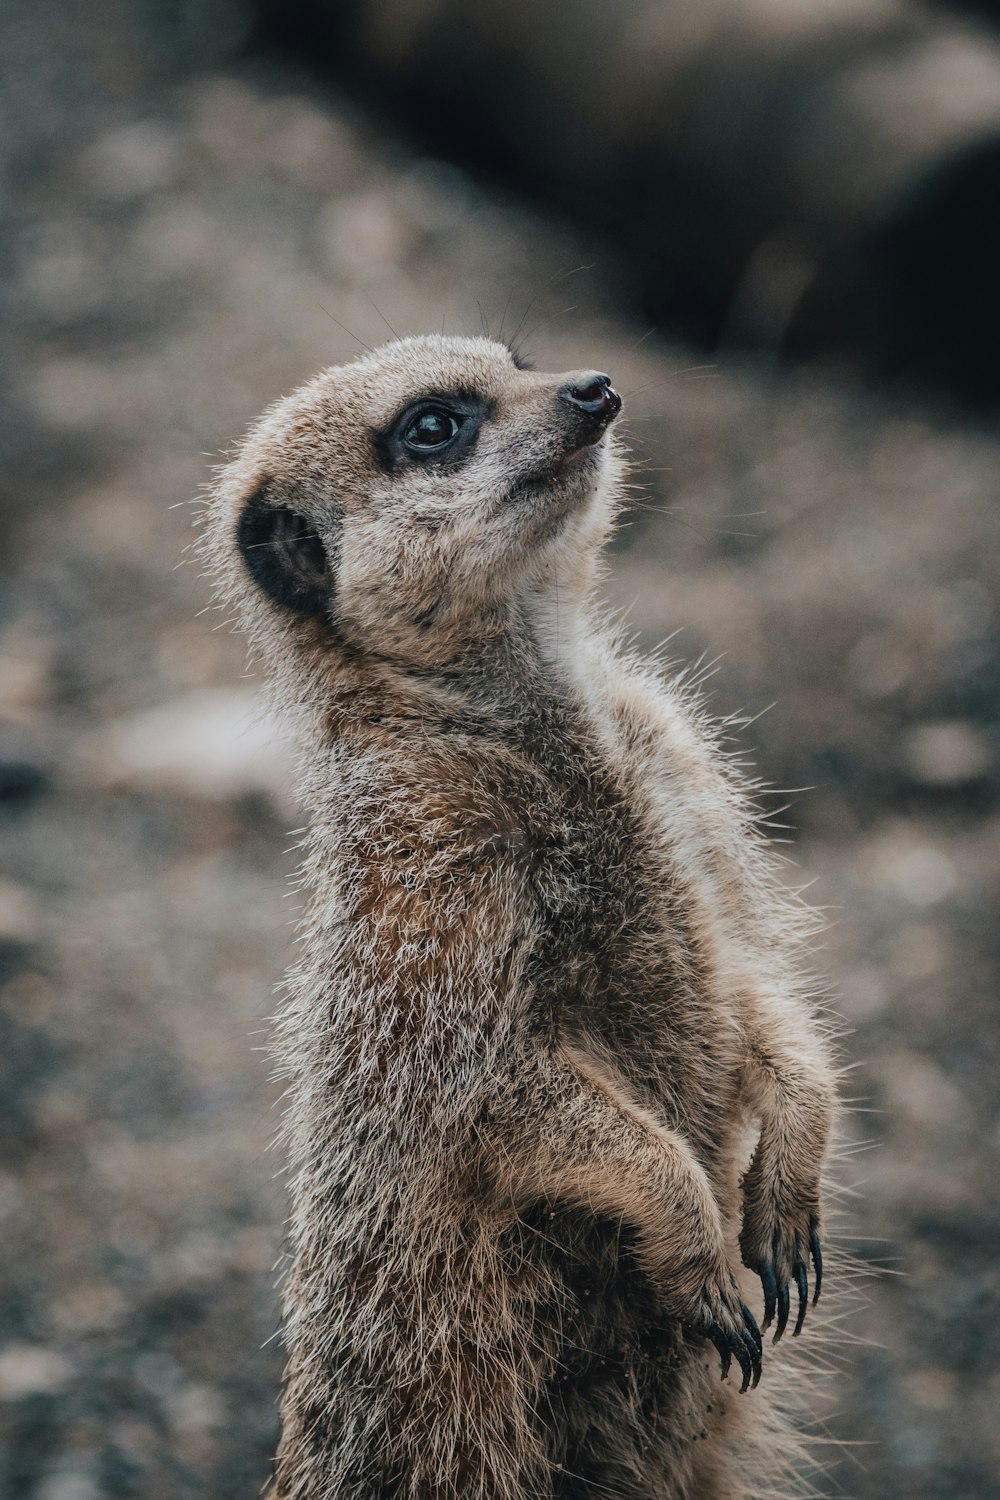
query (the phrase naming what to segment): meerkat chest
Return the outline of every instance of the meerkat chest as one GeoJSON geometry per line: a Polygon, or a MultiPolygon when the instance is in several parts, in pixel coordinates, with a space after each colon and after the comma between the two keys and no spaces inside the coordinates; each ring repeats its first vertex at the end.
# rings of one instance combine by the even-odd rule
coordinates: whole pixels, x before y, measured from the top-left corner
{"type": "Polygon", "coordinates": [[[697,934],[680,877],[637,796],[607,768],[592,761],[553,781],[540,816],[537,809],[530,830],[532,885],[540,952],[577,994],[580,1006],[589,994],[606,1005],[632,987],[640,970],[648,987],[651,981],[668,984],[678,962],[690,971],[696,964],[697,934]]]}
{"type": "Polygon", "coordinates": [[[615,1057],[631,1085],[666,1118],[691,1117],[692,1101],[727,1095],[737,1075],[738,1039],[732,998],[718,981],[713,926],[643,791],[594,756],[554,783],[533,829],[533,886],[536,934],[529,970],[535,1013],[544,1032],[592,1041],[605,1054],[615,1057]]]}

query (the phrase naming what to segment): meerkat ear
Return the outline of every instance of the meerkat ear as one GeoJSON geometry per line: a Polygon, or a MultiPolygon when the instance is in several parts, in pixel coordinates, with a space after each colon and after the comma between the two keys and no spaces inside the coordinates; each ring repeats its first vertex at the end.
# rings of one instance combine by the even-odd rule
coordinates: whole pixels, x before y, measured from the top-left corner
{"type": "Polygon", "coordinates": [[[276,603],[299,614],[314,615],[327,612],[333,602],[334,575],[330,557],[312,522],[303,515],[275,499],[266,483],[252,495],[243,507],[238,526],[238,545],[247,570],[260,588],[276,603]]]}

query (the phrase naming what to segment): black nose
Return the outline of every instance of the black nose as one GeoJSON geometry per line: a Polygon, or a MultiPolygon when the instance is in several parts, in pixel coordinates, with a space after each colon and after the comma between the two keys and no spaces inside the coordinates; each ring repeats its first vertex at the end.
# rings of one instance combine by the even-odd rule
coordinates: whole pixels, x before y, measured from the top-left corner
{"type": "Polygon", "coordinates": [[[594,372],[582,376],[564,386],[558,394],[563,401],[590,416],[609,422],[621,409],[621,398],[611,385],[610,377],[606,374],[594,372]]]}

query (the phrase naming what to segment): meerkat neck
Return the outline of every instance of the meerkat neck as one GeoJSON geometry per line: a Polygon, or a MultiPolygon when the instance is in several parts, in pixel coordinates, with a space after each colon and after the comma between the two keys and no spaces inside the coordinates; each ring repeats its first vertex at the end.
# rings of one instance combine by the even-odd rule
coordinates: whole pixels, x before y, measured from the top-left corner
{"type": "Polygon", "coordinates": [[[526,637],[546,678],[569,687],[575,679],[585,645],[592,633],[587,611],[573,591],[562,591],[554,577],[545,588],[531,591],[519,603],[519,612],[523,627],[519,635],[526,637]]]}
{"type": "Polygon", "coordinates": [[[580,600],[563,600],[554,590],[536,591],[512,603],[505,626],[465,639],[446,660],[420,663],[400,661],[366,652],[355,659],[343,653],[327,661],[309,693],[303,739],[312,744],[376,737],[383,744],[439,733],[519,740],[544,710],[544,719],[586,698],[585,680],[597,637],[580,600]]]}

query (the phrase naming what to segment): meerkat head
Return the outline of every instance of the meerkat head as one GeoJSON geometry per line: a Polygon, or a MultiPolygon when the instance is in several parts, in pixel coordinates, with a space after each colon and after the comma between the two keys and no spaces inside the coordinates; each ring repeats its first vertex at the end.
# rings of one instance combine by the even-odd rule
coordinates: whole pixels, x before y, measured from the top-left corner
{"type": "Polygon", "coordinates": [[[583,589],[613,516],[620,458],[607,431],[622,407],[607,375],[589,370],[550,376],[522,367],[506,346],[487,340],[429,336],[395,341],[343,367],[329,369],[267,412],[223,471],[209,502],[206,553],[260,643],[364,654],[425,666],[454,658],[523,601],[553,585],[568,594],[583,589]]]}

